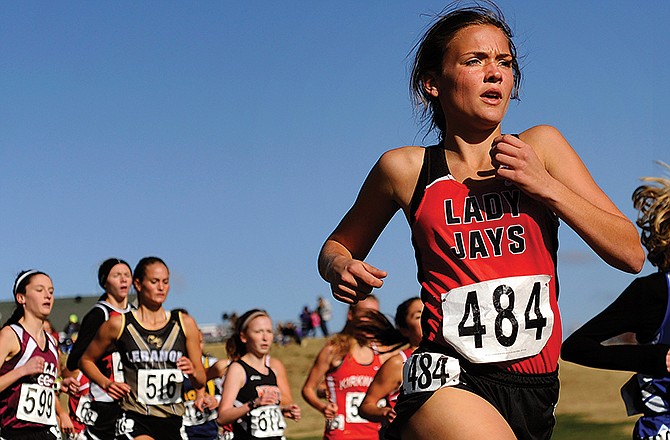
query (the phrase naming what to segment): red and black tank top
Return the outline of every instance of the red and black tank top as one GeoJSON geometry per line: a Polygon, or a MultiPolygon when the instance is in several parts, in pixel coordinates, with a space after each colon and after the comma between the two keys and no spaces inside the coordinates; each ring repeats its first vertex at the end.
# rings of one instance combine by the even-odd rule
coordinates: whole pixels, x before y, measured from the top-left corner
{"type": "Polygon", "coordinates": [[[545,206],[530,197],[509,181],[499,178],[461,182],[455,180],[449,170],[444,149],[440,146],[426,147],[421,173],[410,205],[410,224],[418,269],[418,278],[422,287],[421,298],[425,305],[422,317],[423,340],[457,351],[473,362],[500,364],[501,368],[522,373],[543,373],[556,371],[562,337],[558,303],[558,284],[556,276],[556,258],[558,246],[558,217],[545,206]],[[450,311],[445,319],[444,310],[450,311]]]}

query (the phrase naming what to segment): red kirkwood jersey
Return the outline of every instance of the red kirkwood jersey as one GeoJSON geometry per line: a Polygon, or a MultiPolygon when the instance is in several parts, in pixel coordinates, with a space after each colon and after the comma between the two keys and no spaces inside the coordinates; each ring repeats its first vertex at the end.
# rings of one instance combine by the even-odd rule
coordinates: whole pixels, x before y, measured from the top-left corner
{"type": "Polygon", "coordinates": [[[329,399],[338,405],[338,413],[334,420],[327,424],[323,439],[332,440],[378,440],[379,436],[380,423],[371,422],[361,417],[358,413],[358,409],[371,383],[382,364],[379,356],[375,351],[373,360],[370,364],[364,365],[357,362],[349,352],[345,357],[339,367],[326,375],[326,381],[329,399]]]}
{"type": "Polygon", "coordinates": [[[0,393],[0,427],[7,430],[46,428],[44,424],[17,419],[17,409],[19,405],[22,384],[34,384],[53,389],[58,375],[59,360],[56,342],[51,335],[45,332],[46,338],[46,345],[44,350],[40,349],[35,339],[19,324],[11,324],[11,328],[16,334],[21,346],[20,351],[12,358],[4,362],[0,370],[0,376],[26,364],[32,357],[42,357],[45,361],[43,373],[35,375],[22,377],[0,393]]]}
{"type": "MultiPolygon", "coordinates": [[[[449,347],[443,336],[442,329],[443,317],[442,296],[459,287],[510,277],[549,275],[548,302],[554,315],[553,328],[537,329],[551,332],[548,341],[537,355],[505,362],[502,368],[521,373],[543,373],[556,371],[562,336],[557,300],[558,292],[556,269],[558,218],[543,204],[531,198],[510,182],[498,178],[462,183],[453,179],[447,166],[444,149],[438,146],[426,148],[423,165],[410,210],[410,222],[418,269],[418,277],[422,287],[421,297],[425,306],[422,318],[423,339],[449,347]]],[[[523,325],[525,307],[526,320],[533,309],[530,304],[516,304],[513,318],[503,309],[506,305],[496,304],[497,309],[508,321],[517,325],[523,325]]],[[[461,324],[472,322],[478,312],[471,304],[465,304],[461,324]]],[[[492,324],[485,331],[493,332],[492,324]]]]}

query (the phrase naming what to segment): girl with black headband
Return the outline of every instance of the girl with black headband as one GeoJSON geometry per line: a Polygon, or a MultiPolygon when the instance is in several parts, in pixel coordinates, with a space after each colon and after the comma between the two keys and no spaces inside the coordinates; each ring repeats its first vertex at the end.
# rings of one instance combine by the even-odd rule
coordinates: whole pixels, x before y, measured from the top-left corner
{"type": "Polygon", "coordinates": [[[223,385],[222,399],[219,405],[217,423],[221,425],[233,423],[234,440],[258,439],[282,439],[286,425],[284,417],[298,421],[301,416],[300,408],[292,402],[292,397],[285,368],[279,360],[269,357],[269,352],[274,338],[272,321],[264,310],[253,309],[243,314],[237,321],[236,331],[226,343],[227,356],[235,361],[229,366],[223,385]]]}
{"type": "Polygon", "coordinates": [[[54,290],[51,278],[43,272],[34,270],[20,272],[15,281],[13,291],[16,304],[16,309],[0,332],[0,439],[5,440],[48,440],[61,438],[59,427],[67,434],[73,433],[73,426],[67,414],[59,405],[56,392],[59,388],[57,381],[58,376],[59,356],[55,339],[43,329],[44,324],[52,309],[54,302],[54,290]]]}
{"type": "MultiPolygon", "coordinates": [[[[83,386],[88,383],[88,379],[78,370],[78,364],[83,354],[95,336],[98,329],[112,316],[126,313],[132,309],[128,301],[128,297],[132,284],[132,271],[130,266],[126,261],[116,258],[109,258],[100,265],[98,271],[98,283],[104,290],[98,301],[84,316],[78,336],[67,359],[67,368],[66,375],[76,377],[83,386]]],[[[78,425],[78,430],[82,430],[87,439],[105,439],[114,437],[116,421],[121,412],[118,402],[104,390],[93,382],[89,388],[89,393],[82,392],[70,399],[70,413],[75,415],[74,423],[78,425]]],[[[118,352],[111,351],[101,358],[98,363],[98,367],[107,377],[112,378],[119,382],[123,382],[122,371],[118,352]]]]}

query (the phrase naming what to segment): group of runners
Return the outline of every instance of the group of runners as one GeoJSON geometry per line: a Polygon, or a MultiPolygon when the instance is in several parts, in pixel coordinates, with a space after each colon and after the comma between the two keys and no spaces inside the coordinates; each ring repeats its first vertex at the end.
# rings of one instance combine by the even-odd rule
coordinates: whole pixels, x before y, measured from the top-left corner
{"type": "MultiPolygon", "coordinates": [[[[110,258],[99,266],[98,281],[104,293],[83,319],[80,334],[63,363],[60,357],[57,340],[47,331],[46,323],[54,304],[54,286],[48,274],[35,270],[22,271],[16,278],[13,289],[17,309],[0,332],[0,439],[60,439],[62,433],[73,439],[210,439],[282,439],[287,419],[300,420],[301,410],[293,401],[284,364],[269,354],[275,336],[271,317],[262,309],[252,309],[238,317],[234,333],[226,342],[226,358],[218,360],[203,354],[203,338],[194,320],[182,309],[168,311],[164,307],[170,288],[170,274],[166,263],[156,256],[140,259],[133,271],[125,260],[110,258]],[[129,305],[128,296],[132,286],[137,294],[137,306],[129,305]],[[68,393],[68,409],[61,407],[59,393],[68,393]]],[[[332,398],[327,411],[329,438],[340,438],[329,433],[377,435],[380,419],[391,419],[386,414],[370,416],[370,422],[356,413],[367,390],[384,360],[411,340],[414,347],[420,337],[421,301],[415,297],[398,307],[399,326],[397,330],[380,311],[378,301],[372,297],[351,307],[347,324],[341,333],[329,340],[322,352],[329,355],[327,365],[320,354],[304,388],[310,390],[313,377],[319,377],[313,388],[323,387],[320,396],[332,398]]],[[[398,390],[400,362],[386,375],[393,385],[374,403],[398,390]]],[[[321,399],[317,398],[309,403],[318,407],[321,399]]]]}
{"type": "Polygon", "coordinates": [[[279,360],[270,357],[269,352],[274,337],[271,319],[265,311],[254,309],[241,316],[232,338],[227,343],[227,359],[217,360],[203,354],[203,338],[194,320],[183,310],[166,310],[164,306],[170,287],[170,274],[166,263],[156,256],[140,259],[133,272],[126,261],[114,258],[104,261],[99,268],[98,281],[105,292],[83,319],[80,333],[61,370],[57,341],[44,328],[54,303],[54,290],[51,278],[44,272],[33,270],[21,271],[12,287],[17,308],[0,333],[0,439],[60,439],[61,431],[70,438],[87,439],[207,439],[282,438],[285,418],[300,419],[300,409],[292,401],[285,368],[279,360]],[[69,393],[69,411],[61,407],[59,392],[69,393]],[[129,305],[128,296],[132,286],[137,294],[137,307],[129,305]]]}
{"type": "MultiPolygon", "coordinates": [[[[320,350],[301,390],[305,401],[323,414],[326,424],[323,438],[356,440],[379,437],[429,440],[482,438],[534,440],[551,438],[559,392],[558,363],[563,338],[558,303],[557,257],[559,221],[569,225],[608,265],[631,274],[641,271],[645,257],[637,230],[594,181],[583,162],[558,130],[545,124],[507,135],[501,129],[510,100],[517,98],[521,75],[512,33],[501,12],[492,2],[449,10],[439,16],[417,45],[411,77],[411,91],[427,126],[438,134],[439,144],[427,147],[409,146],[386,151],[367,175],[354,204],[322,246],[317,266],[336,299],[349,305],[347,325],[320,350]],[[394,327],[381,312],[373,290],[382,287],[387,273],[364,260],[396,211],[403,211],[411,231],[422,293],[399,306],[394,327]]],[[[293,402],[284,365],[269,354],[273,336],[271,319],[264,310],[252,309],[239,318],[224,361],[202,357],[202,340],[195,322],[185,311],[168,311],[162,308],[169,290],[169,269],[160,258],[142,258],[133,271],[125,261],[112,259],[100,265],[99,282],[106,292],[84,320],[60,383],[56,343],[42,328],[53,304],[53,285],[48,274],[33,270],[20,273],[12,286],[17,309],[0,333],[0,436],[4,439],[58,439],[58,426],[68,435],[78,430],[58,401],[55,390],[83,394],[69,407],[82,424],[84,438],[172,439],[197,438],[207,429],[235,439],[282,438],[287,419],[300,420],[301,409],[293,402]],[[220,402],[206,392],[210,380],[220,381],[220,402]],[[131,311],[126,299],[131,285],[138,293],[138,307],[131,311]]],[[[636,279],[614,304],[565,341],[564,358],[593,366],[639,372],[625,391],[631,411],[643,412],[633,437],[647,440],[667,431],[670,408],[667,382],[670,372],[670,202],[670,180],[656,177],[633,192],[643,243],[659,273],[636,279]],[[642,345],[606,347],[601,342],[622,331],[635,332],[642,345]]]]}

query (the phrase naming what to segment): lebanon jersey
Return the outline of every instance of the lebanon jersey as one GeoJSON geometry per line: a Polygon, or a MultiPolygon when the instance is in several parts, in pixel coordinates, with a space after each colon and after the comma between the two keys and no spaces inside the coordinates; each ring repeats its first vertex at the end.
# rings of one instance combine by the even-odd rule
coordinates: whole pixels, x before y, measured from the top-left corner
{"type": "Polygon", "coordinates": [[[116,343],[117,349],[121,356],[125,381],[132,388],[129,394],[121,403],[122,409],[146,415],[160,417],[182,416],[184,412],[182,393],[183,372],[177,368],[177,360],[186,354],[186,337],[183,326],[181,311],[166,312],[169,321],[162,328],[154,330],[148,330],[139,323],[133,311],[122,315],[123,321],[122,329],[116,343]]]}
{"type": "Polygon", "coordinates": [[[338,408],[336,417],[327,423],[323,439],[332,440],[357,440],[378,439],[378,433],[381,427],[380,423],[368,421],[359,415],[358,409],[364,398],[367,391],[382,363],[378,353],[374,352],[372,363],[366,365],[358,363],[350,353],[346,354],[340,366],[326,375],[327,392],[330,401],[336,403],[338,408]]]}
{"type": "Polygon", "coordinates": [[[509,181],[499,178],[463,183],[456,181],[449,172],[444,149],[439,146],[426,147],[421,173],[412,199],[409,217],[420,282],[422,286],[421,297],[425,307],[422,316],[423,339],[455,351],[472,363],[497,363],[507,370],[522,373],[545,373],[556,371],[562,337],[557,298],[556,257],[558,245],[558,217],[545,206],[530,197],[509,181]]]}
{"type": "Polygon", "coordinates": [[[40,357],[44,359],[44,368],[41,374],[22,377],[0,393],[0,426],[2,430],[39,429],[53,425],[57,425],[55,406],[58,371],[59,359],[56,341],[51,335],[45,332],[46,338],[46,345],[44,349],[40,349],[35,339],[19,324],[11,324],[11,328],[16,334],[21,346],[20,351],[12,358],[4,362],[0,370],[0,376],[24,365],[33,357],[40,357]]]}

